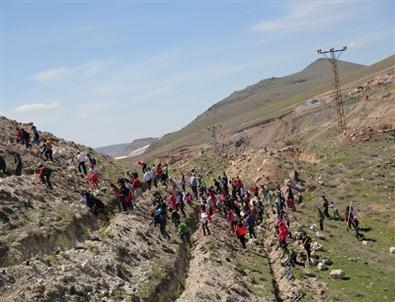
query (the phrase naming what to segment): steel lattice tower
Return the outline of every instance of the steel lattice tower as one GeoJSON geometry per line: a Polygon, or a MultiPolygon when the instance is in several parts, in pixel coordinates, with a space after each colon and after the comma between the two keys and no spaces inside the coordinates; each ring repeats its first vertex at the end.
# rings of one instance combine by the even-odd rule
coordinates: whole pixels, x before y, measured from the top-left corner
{"type": "Polygon", "coordinates": [[[341,53],[347,49],[346,46],[341,49],[335,49],[333,48],[323,52],[320,48],[317,52],[325,57],[329,59],[332,66],[333,76],[333,83],[334,91],[333,102],[333,106],[336,108],[337,116],[338,129],[339,133],[343,133],[346,129],[346,125],[344,109],[343,101],[337,64],[337,59],[340,57],[341,53]]]}

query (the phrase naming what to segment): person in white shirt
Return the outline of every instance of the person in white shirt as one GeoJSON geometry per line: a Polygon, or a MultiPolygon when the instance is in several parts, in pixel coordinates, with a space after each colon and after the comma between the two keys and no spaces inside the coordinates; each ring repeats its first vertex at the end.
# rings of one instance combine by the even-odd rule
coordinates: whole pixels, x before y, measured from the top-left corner
{"type": "Polygon", "coordinates": [[[83,171],[83,174],[87,175],[87,172],[85,164],[85,159],[84,155],[80,152],[78,152],[77,155],[77,162],[78,166],[78,170],[81,174],[83,171]]]}
{"type": "Polygon", "coordinates": [[[143,178],[145,183],[147,184],[149,190],[151,190],[152,181],[154,176],[152,172],[150,167],[148,167],[144,174],[143,178]]]}

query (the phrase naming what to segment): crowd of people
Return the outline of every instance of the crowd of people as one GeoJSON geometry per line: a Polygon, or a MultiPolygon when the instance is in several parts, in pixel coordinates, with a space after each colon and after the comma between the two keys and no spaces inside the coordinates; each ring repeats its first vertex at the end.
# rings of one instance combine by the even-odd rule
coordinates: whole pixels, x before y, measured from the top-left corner
{"type": "MultiPolygon", "coordinates": [[[[211,227],[213,215],[218,215],[228,222],[230,232],[238,239],[242,248],[247,249],[246,242],[250,239],[257,239],[256,227],[264,222],[264,215],[274,214],[275,220],[275,229],[277,233],[279,245],[289,256],[289,260],[292,265],[300,265],[295,253],[288,243],[295,240],[290,229],[291,225],[290,217],[288,213],[296,211],[296,206],[303,201],[300,193],[289,185],[283,191],[279,188],[269,190],[265,185],[259,186],[255,183],[248,189],[241,178],[237,176],[229,179],[224,171],[221,176],[215,177],[210,180],[193,170],[187,182],[184,174],[179,171],[177,180],[169,176],[169,164],[160,162],[150,165],[141,160],[137,163],[141,166],[142,180],[137,172],[131,172],[124,176],[119,177],[116,182],[110,185],[114,193],[116,208],[123,213],[130,213],[137,205],[139,200],[144,198],[144,191],[153,191],[153,201],[152,220],[148,223],[154,227],[158,227],[162,235],[169,236],[166,230],[169,221],[173,225],[183,242],[192,246],[190,235],[191,227],[185,209],[186,205],[199,209],[200,226],[203,236],[210,236],[213,232],[211,227]]],[[[91,209],[95,215],[103,214],[105,219],[109,220],[108,211],[105,204],[94,195],[99,186],[99,178],[96,166],[96,160],[92,154],[79,152],[75,156],[76,166],[81,176],[86,178],[91,187],[92,194],[88,189],[81,192],[81,197],[85,205],[91,209]]],[[[49,163],[53,162],[53,154],[52,143],[49,139],[41,142],[40,133],[32,126],[32,135],[23,128],[17,128],[16,135],[16,142],[23,145],[28,149],[32,149],[34,145],[39,146],[42,159],[38,164],[37,173],[39,180],[49,189],[53,189],[51,178],[52,170],[49,163]]],[[[324,231],[324,220],[331,219],[337,221],[345,221],[348,228],[355,230],[358,240],[363,236],[359,230],[359,223],[356,212],[351,205],[347,207],[342,218],[334,202],[329,202],[326,197],[322,195],[323,205],[317,209],[318,221],[320,230],[324,231]]],[[[304,231],[299,238],[309,261],[311,256],[311,238],[304,231]]],[[[20,154],[16,152],[12,152],[15,164],[15,175],[22,175],[22,160],[20,154]]],[[[7,174],[6,161],[0,155],[0,170],[3,174],[7,174]]]]}

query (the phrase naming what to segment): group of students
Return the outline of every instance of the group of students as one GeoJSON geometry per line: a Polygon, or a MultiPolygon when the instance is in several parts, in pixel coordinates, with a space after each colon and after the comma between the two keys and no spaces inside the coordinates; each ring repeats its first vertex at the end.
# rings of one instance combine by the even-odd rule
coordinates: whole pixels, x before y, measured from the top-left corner
{"type": "Polygon", "coordinates": [[[88,181],[94,190],[98,189],[99,183],[99,179],[96,167],[96,160],[92,154],[88,153],[86,154],[86,158],[80,151],[77,154],[76,158],[78,171],[84,176],[86,176],[88,181]],[[85,162],[87,157],[88,162],[88,166],[89,170],[87,170],[85,162]]]}

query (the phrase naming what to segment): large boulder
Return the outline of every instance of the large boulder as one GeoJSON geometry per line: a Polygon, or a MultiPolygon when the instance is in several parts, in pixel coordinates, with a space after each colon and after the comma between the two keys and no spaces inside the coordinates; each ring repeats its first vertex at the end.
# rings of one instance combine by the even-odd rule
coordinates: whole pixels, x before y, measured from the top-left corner
{"type": "Polygon", "coordinates": [[[316,266],[318,264],[319,260],[315,257],[311,257],[310,260],[311,265],[316,266]]]}
{"type": "Polygon", "coordinates": [[[325,258],[324,256],[321,262],[327,265],[332,265],[333,262],[332,261],[329,257],[325,256],[325,258]]]}
{"type": "Polygon", "coordinates": [[[332,271],[331,269],[330,275],[332,278],[337,279],[343,279],[345,276],[345,272],[343,270],[339,269],[333,269],[332,271]]]}
{"type": "Polygon", "coordinates": [[[318,270],[322,271],[327,270],[328,270],[328,265],[322,262],[320,262],[320,264],[319,262],[317,266],[318,270]]]}

